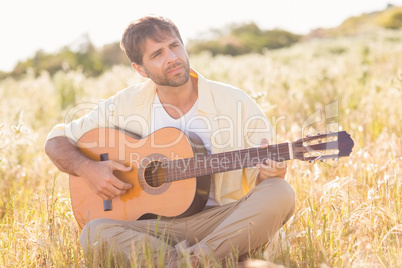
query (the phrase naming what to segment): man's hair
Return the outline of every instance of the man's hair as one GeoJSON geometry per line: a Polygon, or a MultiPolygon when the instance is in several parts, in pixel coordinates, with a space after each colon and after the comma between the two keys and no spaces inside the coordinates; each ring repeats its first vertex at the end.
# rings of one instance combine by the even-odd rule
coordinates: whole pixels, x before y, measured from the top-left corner
{"type": "Polygon", "coordinates": [[[143,64],[142,57],[143,59],[144,44],[147,38],[150,38],[156,42],[165,41],[167,37],[172,36],[176,36],[180,41],[183,44],[182,38],[176,25],[169,19],[164,17],[158,16],[153,16],[149,15],[151,16],[146,16],[132,22],[128,25],[123,34],[121,39],[120,46],[129,58],[131,62],[141,65],[143,64]]]}

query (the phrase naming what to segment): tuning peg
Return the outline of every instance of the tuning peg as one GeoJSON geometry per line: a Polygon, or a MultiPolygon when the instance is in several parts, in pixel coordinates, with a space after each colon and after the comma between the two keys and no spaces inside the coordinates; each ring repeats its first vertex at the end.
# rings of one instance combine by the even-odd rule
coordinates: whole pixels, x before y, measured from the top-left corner
{"type": "Polygon", "coordinates": [[[321,162],[326,162],[326,159],[322,159],[321,162]]]}
{"type": "Polygon", "coordinates": [[[336,157],[332,159],[335,161],[338,161],[338,158],[336,157]]]}
{"type": "Polygon", "coordinates": [[[311,163],[314,163],[314,160],[310,160],[307,162],[311,163]]]}

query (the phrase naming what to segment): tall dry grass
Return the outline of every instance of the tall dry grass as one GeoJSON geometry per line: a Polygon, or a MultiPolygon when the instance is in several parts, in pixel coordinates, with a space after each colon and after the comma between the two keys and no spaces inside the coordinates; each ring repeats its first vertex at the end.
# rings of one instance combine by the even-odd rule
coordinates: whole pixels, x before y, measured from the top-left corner
{"type": "MultiPolygon", "coordinates": [[[[356,37],[313,41],[282,50],[268,51],[262,55],[250,55],[239,57],[218,56],[214,58],[207,54],[191,57],[192,66],[208,78],[229,83],[244,89],[263,107],[275,130],[274,142],[292,140],[317,131],[345,129],[352,135],[356,145],[351,156],[335,162],[313,164],[297,161],[290,162],[287,178],[297,193],[297,210],[278,239],[266,249],[253,254],[255,258],[266,259],[273,263],[287,267],[402,267],[402,182],[401,178],[402,136],[402,60],[401,31],[385,31],[356,37]]],[[[38,78],[29,73],[18,81],[8,78],[0,82],[0,267],[86,267],[78,239],[80,232],[71,211],[67,175],[60,173],[44,154],[43,147],[46,136],[54,124],[64,121],[71,110],[91,107],[99,98],[105,98],[128,85],[141,80],[129,67],[117,66],[98,78],[87,78],[80,72],[61,72],[51,77],[44,71],[38,78]]],[[[211,261],[210,266],[219,266],[217,262],[211,261]]]]}

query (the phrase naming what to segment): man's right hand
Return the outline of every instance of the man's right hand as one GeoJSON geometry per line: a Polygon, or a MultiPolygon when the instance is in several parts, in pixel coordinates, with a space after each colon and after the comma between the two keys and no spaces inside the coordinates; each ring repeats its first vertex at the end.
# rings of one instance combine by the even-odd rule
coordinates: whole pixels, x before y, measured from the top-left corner
{"type": "Polygon", "coordinates": [[[130,172],[131,168],[117,162],[109,160],[105,161],[93,161],[81,154],[73,141],[71,141],[66,137],[60,136],[46,141],[45,149],[46,153],[60,171],[79,176],[86,181],[90,188],[104,200],[110,200],[117,196],[122,195],[132,188],[131,184],[123,182],[113,175],[113,171],[116,170],[124,172],[130,172]]]}
{"type": "Polygon", "coordinates": [[[77,175],[84,179],[91,189],[97,194],[104,200],[110,200],[116,197],[125,193],[133,186],[118,179],[113,173],[114,170],[125,172],[130,172],[132,168],[111,160],[103,161],[95,161],[89,160],[82,163],[77,171],[77,175]]]}

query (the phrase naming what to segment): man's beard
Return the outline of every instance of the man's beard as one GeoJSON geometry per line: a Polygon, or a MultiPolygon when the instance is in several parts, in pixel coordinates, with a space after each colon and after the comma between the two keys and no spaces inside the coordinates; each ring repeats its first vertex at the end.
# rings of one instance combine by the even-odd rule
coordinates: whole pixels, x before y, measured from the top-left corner
{"type": "Polygon", "coordinates": [[[180,66],[184,67],[185,71],[184,74],[177,77],[168,78],[166,75],[161,76],[152,74],[143,66],[144,69],[149,78],[153,81],[158,85],[165,86],[178,87],[183,85],[188,82],[190,75],[190,66],[188,58],[185,63],[180,62],[173,65],[163,73],[165,73],[180,66]]]}

